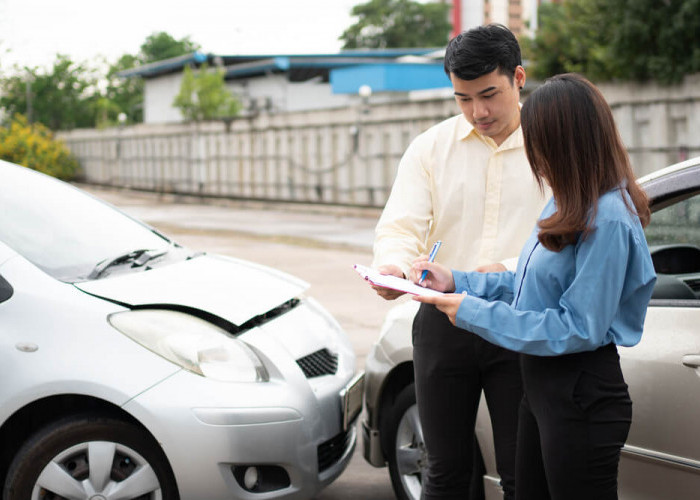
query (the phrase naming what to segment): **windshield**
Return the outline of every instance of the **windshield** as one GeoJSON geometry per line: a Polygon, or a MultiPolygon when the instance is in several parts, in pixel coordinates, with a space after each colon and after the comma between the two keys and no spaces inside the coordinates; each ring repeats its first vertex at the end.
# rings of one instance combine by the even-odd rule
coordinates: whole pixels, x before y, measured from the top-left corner
{"type": "Polygon", "coordinates": [[[117,210],[68,184],[26,168],[0,161],[0,205],[2,212],[0,219],[0,240],[47,273],[60,280],[70,282],[86,279],[97,263],[139,249],[166,250],[172,245],[168,239],[117,210]]]}

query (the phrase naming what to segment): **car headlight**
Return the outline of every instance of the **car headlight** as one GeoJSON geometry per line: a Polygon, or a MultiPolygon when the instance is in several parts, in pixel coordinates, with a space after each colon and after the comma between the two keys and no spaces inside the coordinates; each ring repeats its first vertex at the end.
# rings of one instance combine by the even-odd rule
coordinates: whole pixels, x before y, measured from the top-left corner
{"type": "Polygon", "coordinates": [[[109,323],[119,331],[153,352],[186,369],[197,374],[219,380],[234,382],[261,382],[269,380],[267,371],[259,358],[247,344],[230,336],[226,331],[206,321],[185,313],[169,310],[144,309],[115,313],[108,316],[109,323]]]}

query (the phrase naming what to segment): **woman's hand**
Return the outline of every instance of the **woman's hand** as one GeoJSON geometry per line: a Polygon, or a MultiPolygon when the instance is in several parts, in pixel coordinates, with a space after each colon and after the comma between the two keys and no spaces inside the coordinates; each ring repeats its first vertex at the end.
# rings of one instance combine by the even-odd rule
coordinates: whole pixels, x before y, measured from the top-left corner
{"type": "Polygon", "coordinates": [[[447,294],[440,296],[414,296],[413,299],[420,302],[435,305],[437,309],[446,314],[451,323],[456,326],[456,314],[464,298],[464,294],[447,294]]]}
{"type": "Polygon", "coordinates": [[[414,260],[411,269],[409,279],[415,283],[425,287],[444,292],[453,292],[455,289],[455,285],[451,270],[446,267],[436,263],[432,263],[428,262],[428,256],[423,255],[414,260]],[[420,284],[419,281],[424,269],[429,271],[426,277],[420,284]]]}

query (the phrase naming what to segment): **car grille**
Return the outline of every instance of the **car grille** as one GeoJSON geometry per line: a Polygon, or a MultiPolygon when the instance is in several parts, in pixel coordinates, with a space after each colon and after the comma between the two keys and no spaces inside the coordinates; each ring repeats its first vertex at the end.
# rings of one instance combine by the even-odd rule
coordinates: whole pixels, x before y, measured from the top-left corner
{"type": "Polygon", "coordinates": [[[350,444],[352,436],[352,429],[348,429],[347,431],[342,432],[334,437],[318,446],[318,469],[319,473],[329,468],[341,458],[347,448],[350,444]]]}
{"type": "Polygon", "coordinates": [[[322,349],[296,360],[297,363],[307,378],[311,378],[324,375],[335,374],[338,367],[338,355],[332,353],[325,348],[322,349]]]}

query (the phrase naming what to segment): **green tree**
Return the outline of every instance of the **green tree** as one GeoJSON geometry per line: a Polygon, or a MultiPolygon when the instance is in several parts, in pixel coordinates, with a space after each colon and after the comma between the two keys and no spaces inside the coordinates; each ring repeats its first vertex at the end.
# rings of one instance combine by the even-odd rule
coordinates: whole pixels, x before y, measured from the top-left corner
{"type": "Polygon", "coordinates": [[[127,54],[122,55],[116,62],[110,66],[106,77],[108,82],[104,92],[104,99],[98,103],[97,126],[111,126],[118,123],[118,116],[123,113],[127,118],[126,123],[138,123],[143,121],[144,84],[142,78],[138,77],[120,78],[117,73],[141,65],[191,53],[199,50],[200,46],[186,37],[178,40],[166,32],[161,31],[153,33],[146,38],[137,55],[127,54]]]}
{"type": "Polygon", "coordinates": [[[366,48],[399,48],[444,46],[447,42],[452,25],[448,19],[449,4],[436,2],[422,3],[410,0],[371,0],[365,3],[354,6],[350,13],[359,20],[345,30],[339,39],[344,42],[343,49],[366,48]]]}
{"type": "Polygon", "coordinates": [[[156,32],[148,36],[140,48],[141,58],[141,63],[148,63],[180,56],[194,52],[200,49],[200,45],[190,40],[188,36],[178,40],[166,32],[160,32],[156,32]]]}
{"type": "Polygon", "coordinates": [[[573,71],[582,73],[594,80],[630,80],[641,81],[653,79],[663,83],[679,82],[684,75],[700,71],[700,0],[567,0],[559,4],[542,4],[539,9],[539,28],[533,40],[522,40],[526,57],[531,60],[530,74],[537,78],[544,78],[557,73],[573,71]]]}
{"type": "Polygon", "coordinates": [[[0,81],[2,92],[0,99],[0,108],[4,108],[10,117],[18,113],[31,116],[31,121],[41,122],[52,130],[64,130],[82,127],[93,127],[95,122],[95,106],[100,97],[97,85],[97,77],[94,72],[83,65],[73,62],[68,56],[58,54],[52,68],[48,72],[33,68],[16,69],[15,74],[0,81]]]}
{"type": "Polygon", "coordinates": [[[141,64],[140,56],[124,54],[115,63],[110,66],[106,76],[107,83],[103,92],[103,101],[99,109],[96,126],[110,126],[118,123],[118,117],[122,112],[127,116],[127,123],[139,123],[143,121],[144,82],[142,78],[138,77],[122,78],[118,76],[119,72],[135,67],[141,64]]]}
{"type": "Polygon", "coordinates": [[[177,107],[185,119],[189,121],[194,121],[234,117],[240,112],[241,103],[226,87],[224,77],[224,71],[220,69],[209,69],[208,64],[203,64],[196,73],[189,66],[185,67],[179,93],[173,101],[173,106],[177,107]]]}
{"type": "Polygon", "coordinates": [[[83,64],[76,63],[67,56],[58,54],[52,68],[48,69],[14,67],[10,72],[0,67],[3,71],[0,75],[0,108],[9,119],[17,113],[24,114],[31,121],[39,121],[53,130],[64,130],[82,127],[90,128],[117,125],[119,115],[124,112],[128,123],[143,122],[143,81],[140,77],[122,78],[117,76],[119,72],[147,63],[191,53],[199,49],[199,45],[193,42],[187,37],[177,40],[165,32],[156,32],[145,39],[138,55],[124,54],[115,63],[108,65],[107,75],[83,64]]]}
{"type": "MultiPolygon", "coordinates": [[[[643,0],[629,1],[616,0],[607,5],[607,15],[616,16],[622,21],[615,28],[611,29],[611,60],[623,61],[618,76],[625,79],[641,80],[655,79],[663,83],[679,82],[685,75],[700,71],[700,0],[643,0]]],[[[606,4],[602,0],[596,2],[606,4]]]]}

